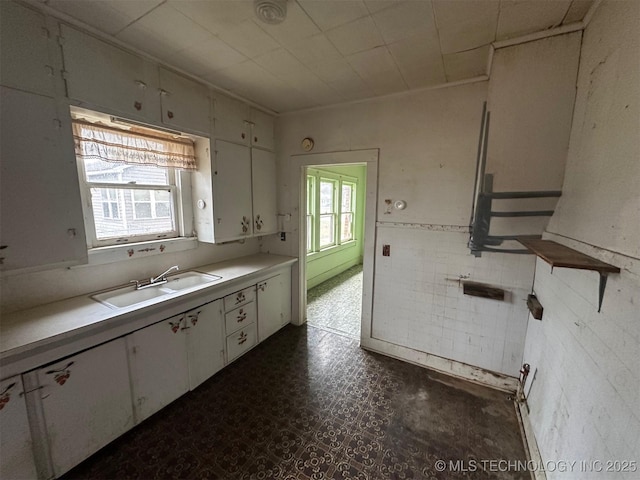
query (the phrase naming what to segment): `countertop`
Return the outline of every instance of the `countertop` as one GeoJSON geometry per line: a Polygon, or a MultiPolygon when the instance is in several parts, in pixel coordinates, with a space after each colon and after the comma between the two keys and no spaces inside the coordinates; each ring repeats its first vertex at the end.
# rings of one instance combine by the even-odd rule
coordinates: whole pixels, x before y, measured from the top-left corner
{"type": "Polygon", "coordinates": [[[76,341],[78,348],[86,347],[88,337],[102,334],[101,340],[107,341],[112,337],[123,335],[154,321],[173,316],[189,309],[189,304],[212,294],[226,295],[233,292],[227,290],[248,277],[255,276],[292,265],[298,260],[294,257],[266,254],[253,255],[188,269],[223,277],[219,281],[198,286],[161,298],[151,300],[125,308],[113,309],[94,300],[87,294],[4,315],[0,324],[0,364],[3,368],[2,377],[28,367],[24,361],[30,355],[40,356],[33,363],[47,362],[49,356],[60,358],[65,352],[64,346],[76,341]],[[13,362],[21,363],[21,367],[9,369],[17,371],[7,372],[7,365],[13,362]],[[44,355],[48,350],[56,350],[52,355],[44,355]],[[104,334],[111,329],[111,335],[104,334]]]}

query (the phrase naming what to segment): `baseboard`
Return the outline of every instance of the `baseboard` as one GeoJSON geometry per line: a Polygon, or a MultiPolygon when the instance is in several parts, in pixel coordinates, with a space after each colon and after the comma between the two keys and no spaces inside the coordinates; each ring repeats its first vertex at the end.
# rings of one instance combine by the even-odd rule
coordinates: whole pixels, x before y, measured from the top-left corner
{"type": "MultiPolygon", "coordinates": [[[[525,444],[525,449],[531,464],[533,465],[542,466],[543,464],[542,458],[540,454],[535,436],[530,420],[526,400],[519,400],[515,402],[516,412],[518,416],[522,432],[523,439],[525,444]]],[[[546,480],[546,474],[543,468],[536,468],[531,471],[532,480],[546,480]]]]}
{"type": "Polygon", "coordinates": [[[365,349],[434,370],[446,374],[506,392],[515,394],[519,383],[516,378],[489,371],[454,360],[448,359],[409,348],[372,338],[361,338],[361,347],[365,349]]]}

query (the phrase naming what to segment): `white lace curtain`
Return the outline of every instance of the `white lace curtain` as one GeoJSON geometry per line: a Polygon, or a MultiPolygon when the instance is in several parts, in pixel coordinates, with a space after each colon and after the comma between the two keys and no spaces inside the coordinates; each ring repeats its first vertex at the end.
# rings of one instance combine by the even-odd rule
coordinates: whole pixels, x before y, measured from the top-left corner
{"type": "Polygon", "coordinates": [[[130,164],[139,164],[193,170],[197,169],[194,144],[188,139],[157,136],[153,134],[126,131],[102,125],[98,125],[78,120],[73,120],[73,131],[76,155],[88,159],[97,159],[110,162],[118,162],[130,164]]]}

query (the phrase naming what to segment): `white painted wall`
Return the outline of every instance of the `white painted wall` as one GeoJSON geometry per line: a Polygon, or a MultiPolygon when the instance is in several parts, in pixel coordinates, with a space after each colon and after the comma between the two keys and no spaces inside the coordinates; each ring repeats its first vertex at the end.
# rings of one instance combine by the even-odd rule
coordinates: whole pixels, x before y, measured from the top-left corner
{"type": "Polygon", "coordinates": [[[307,136],[314,137],[317,152],[380,148],[379,167],[378,221],[388,223],[420,223],[422,228],[406,228],[390,225],[377,227],[374,302],[372,329],[375,338],[516,376],[521,361],[526,320],[524,300],[531,284],[534,261],[530,256],[516,258],[498,254],[488,254],[478,259],[470,255],[466,246],[468,239],[467,229],[470,216],[482,102],[486,99],[487,82],[421,92],[283,116],[278,121],[280,213],[293,213],[286,242],[265,242],[266,249],[272,252],[298,256],[298,192],[289,188],[298,172],[292,168],[291,155],[301,154],[300,141],[307,136]],[[458,283],[447,280],[469,275],[472,279],[508,289],[507,302],[494,302],[484,299],[464,297],[458,283]],[[408,208],[387,213],[385,199],[405,200],[408,208]],[[391,244],[391,257],[380,257],[383,242],[391,244]]]}
{"type": "MultiPolygon", "coordinates": [[[[543,321],[529,320],[524,358],[536,372],[528,399],[530,418],[543,461],[598,461],[633,461],[640,462],[640,280],[640,31],[640,3],[636,1],[605,1],[598,8],[584,33],[576,103],[562,197],[548,228],[549,238],[622,268],[622,273],[609,275],[601,313],[597,313],[598,275],[594,272],[558,268],[553,271],[541,259],[537,263],[534,289],[544,308],[543,321]]],[[[596,474],[578,471],[569,473],[547,472],[548,479],[637,478],[639,472],[624,474],[614,471],[596,474]]]]}
{"type": "Polygon", "coordinates": [[[170,266],[177,265],[183,270],[242,256],[250,255],[259,251],[259,239],[247,239],[244,244],[237,243],[222,245],[199,244],[198,248],[180,252],[167,252],[142,258],[132,258],[125,261],[103,265],[84,265],[26,273],[4,272],[0,279],[0,287],[2,303],[2,313],[8,313],[35,306],[124,284],[133,279],[142,279],[157,275],[170,266]]]}
{"type": "MultiPolygon", "coordinates": [[[[493,191],[528,191],[561,190],[568,148],[576,89],[576,82],[582,32],[576,32],[495,50],[490,76],[487,108],[491,114],[488,140],[486,172],[494,175],[493,191]]],[[[531,234],[542,234],[550,217],[516,217],[512,218],[492,218],[490,233],[496,235],[531,234]]],[[[493,200],[493,210],[554,210],[558,198],[543,199],[509,200],[493,200]]],[[[522,248],[518,242],[506,242],[504,248],[522,248]]]]}

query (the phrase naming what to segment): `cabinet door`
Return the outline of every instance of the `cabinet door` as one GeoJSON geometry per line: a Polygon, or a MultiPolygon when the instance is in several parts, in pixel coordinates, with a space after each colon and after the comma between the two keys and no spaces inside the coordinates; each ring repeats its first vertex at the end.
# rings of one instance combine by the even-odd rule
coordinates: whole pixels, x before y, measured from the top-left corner
{"type": "Polygon", "coordinates": [[[266,149],[271,151],[275,150],[275,142],[274,119],[273,117],[265,113],[255,109],[251,109],[250,115],[251,117],[251,125],[252,129],[251,134],[251,144],[254,146],[266,149]]]}
{"type": "Polygon", "coordinates": [[[189,367],[189,385],[192,390],[224,367],[224,358],[225,338],[222,323],[222,301],[218,300],[207,304],[186,314],[185,319],[186,323],[189,367]]]}
{"type": "Polygon", "coordinates": [[[215,94],[214,99],[214,133],[215,137],[237,143],[247,145],[250,143],[249,114],[249,109],[247,105],[241,101],[219,94],[215,94]]]}
{"type": "Polygon", "coordinates": [[[63,42],[62,46],[68,97],[86,104],[90,107],[103,107],[111,113],[117,113],[130,118],[157,124],[160,122],[160,103],[158,91],[157,75],[150,63],[139,57],[65,25],[61,25],[63,42]]]}
{"type": "Polygon", "coordinates": [[[0,71],[0,85],[7,86],[34,93],[50,96],[54,95],[55,88],[53,80],[54,67],[49,55],[50,34],[46,28],[44,15],[10,1],[0,1],[0,10],[0,58],[2,67],[0,71]]]}
{"type": "Polygon", "coordinates": [[[260,343],[281,328],[284,324],[284,320],[283,303],[282,299],[284,290],[284,285],[280,274],[257,284],[258,330],[258,340],[260,343]]]}
{"type": "Polygon", "coordinates": [[[259,149],[252,148],[251,154],[252,158],[252,181],[253,195],[254,235],[262,235],[277,233],[277,211],[276,188],[276,162],[274,153],[259,149]]]}
{"type": "Polygon", "coordinates": [[[162,120],[163,124],[177,129],[202,133],[209,136],[211,128],[210,121],[210,101],[208,88],[187,78],[167,70],[160,68],[159,73],[162,120]]]}
{"type": "Polygon", "coordinates": [[[26,406],[24,401],[22,380],[20,376],[16,376],[0,381],[0,449],[2,460],[0,464],[0,478],[13,479],[32,479],[37,477],[33,454],[32,445],[26,406]]]}
{"type": "Polygon", "coordinates": [[[56,104],[53,99],[0,86],[2,113],[0,123],[0,244],[1,269],[8,270],[58,263],[79,263],[86,261],[87,251],[82,209],[69,114],[68,110],[57,111],[56,104]]]}
{"type": "Polygon", "coordinates": [[[230,143],[225,141],[216,140],[215,163],[214,213],[216,219],[214,227],[215,242],[240,239],[252,235],[252,204],[251,181],[251,155],[249,147],[230,143]]]}
{"type": "Polygon", "coordinates": [[[136,415],[136,422],[141,422],[173,401],[189,390],[186,335],[184,329],[183,316],[180,315],[155,324],[135,332],[126,337],[130,359],[134,406],[136,415]]]}
{"type": "Polygon", "coordinates": [[[126,348],[124,339],[117,339],[41,369],[37,372],[52,462],[55,476],[61,475],[134,426],[133,413],[126,348]]]}

